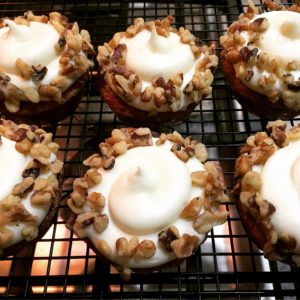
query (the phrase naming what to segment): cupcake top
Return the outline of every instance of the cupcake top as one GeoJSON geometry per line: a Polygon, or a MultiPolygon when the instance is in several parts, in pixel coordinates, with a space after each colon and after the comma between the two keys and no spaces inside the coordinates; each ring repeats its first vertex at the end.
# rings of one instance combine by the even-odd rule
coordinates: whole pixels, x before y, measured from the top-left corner
{"type": "Polygon", "coordinates": [[[23,125],[17,125],[10,121],[0,119],[0,184],[0,255],[4,249],[17,243],[23,240],[30,241],[36,238],[39,232],[39,226],[45,218],[51,206],[53,201],[57,196],[59,188],[58,178],[61,173],[63,163],[55,157],[58,150],[58,145],[52,141],[52,134],[45,131],[34,126],[23,125]]]}
{"type": "Polygon", "coordinates": [[[234,65],[237,77],[249,88],[257,92],[266,96],[272,103],[276,103],[280,99],[282,99],[286,107],[295,110],[300,110],[300,53],[300,20],[299,7],[296,5],[286,8],[272,2],[266,2],[266,7],[269,11],[261,13],[254,5],[251,1],[247,12],[241,15],[238,20],[229,27],[225,36],[221,37],[220,41],[225,50],[225,58],[234,65]]]}
{"type": "Polygon", "coordinates": [[[300,212],[300,190],[299,186],[300,174],[300,126],[293,127],[288,130],[285,122],[278,120],[273,122],[269,122],[267,126],[267,132],[259,132],[255,136],[251,136],[247,139],[247,143],[241,150],[242,155],[237,159],[235,175],[240,180],[240,200],[244,207],[252,216],[256,221],[265,236],[266,242],[263,249],[266,257],[270,258],[284,260],[289,259],[300,267],[300,234],[298,229],[300,225],[300,221],[298,216],[300,212]]]}
{"type": "Polygon", "coordinates": [[[214,53],[214,46],[198,45],[196,38],[189,30],[182,27],[178,30],[170,26],[173,18],[169,16],[161,21],[144,22],[142,18],[136,19],[134,25],[130,26],[125,32],[117,32],[110,42],[98,47],[98,61],[100,65],[100,71],[106,82],[110,86],[114,93],[130,105],[143,111],[156,112],[174,111],[185,110],[190,103],[198,103],[205,97],[211,93],[211,86],[213,79],[212,71],[217,66],[218,60],[214,53]]]}
{"type": "Polygon", "coordinates": [[[118,266],[123,275],[131,269],[154,268],[165,264],[177,258],[184,258],[190,256],[205,238],[207,232],[215,225],[225,222],[227,217],[227,212],[220,209],[219,204],[226,199],[224,194],[225,186],[223,174],[218,162],[205,162],[207,158],[207,153],[204,145],[188,137],[184,139],[177,131],[167,135],[163,134],[158,138],[153,138],[148,128],[125,128],[120,130],[114,129],[111,137],[99,145],[100,153],[93,155],[83,162],[90,167],[85,176],[74,181],[74,189],[67,203],[75,215],[73,229],[79,237],[88,238],[99,252],[112,262],[118,266]]]}
{"type": "Polygon", "coordinates": [[[4,102],[5,106],[9,112],[16,112],[19,110],[21,101],[29,101],[35,103],[42,101],[55,101],[59,103],[63,102],[63,93],[80,77],[87,72],[89,68],[93,65],[92,61],[88,59],[88,54],[94,54],[93,47],[90,42],[90,38],[89,33],[85,30],[80,31],[77,22],[69,23],[68,18],[56,12],[49,13],[49,16],[36,16],[30,11],[21,16],[12,19],[4,18],[0,20],[0,100],[4,102]]]}

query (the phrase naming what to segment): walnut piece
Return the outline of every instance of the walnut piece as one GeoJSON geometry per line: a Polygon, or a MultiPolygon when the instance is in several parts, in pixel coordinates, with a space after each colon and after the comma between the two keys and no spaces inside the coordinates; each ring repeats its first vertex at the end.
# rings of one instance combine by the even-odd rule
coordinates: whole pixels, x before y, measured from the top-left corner
{"type": "Polygon", "coordinates": [[[192,236],[187,234],[183,234],[182,237],[171,242],[171,247],[177,258],[186,258],[192,255],[193,253],[197,248],[199,244],[199,238],[196,236],[192,236]]]}
{"type": "Polygon", "coordinates": [[[180,238],[180,235],[178,229],[174,226],[172,226],[162,231],[158,234],[159,240],[159,244],[161,247],[163,249],[168,252],[172,252],[173,251],[171,247],[171,242],[175,240],[180,238]]]}

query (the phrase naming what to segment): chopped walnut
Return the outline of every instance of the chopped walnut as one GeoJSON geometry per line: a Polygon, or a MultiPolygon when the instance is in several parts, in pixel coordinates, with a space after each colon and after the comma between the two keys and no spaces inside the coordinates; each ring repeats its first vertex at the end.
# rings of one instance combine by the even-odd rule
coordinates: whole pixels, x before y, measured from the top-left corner
{"type": "Polygon", "coordinates": [[[31,195],[30,200],[32,205],[47,205],[51,203],[52,197],[51,193],[44,191],[36,191],[31,195]]]}
{"type": "Polygon", "coordinates": [[[267,19],[268,18],[257,18],[251,23],[250,24],[250,30],[254,31],[255,32],[259,32],[266,31],[270,25],[267,19]]]}
{"type": "Polygon", "coordinates": [[[102,160],[102,166],[104,170],[109,170],[113,168],[115,163],[115,159],[112,155],[111,157],[102,160]]]}
{"type": "Polygon", "coordinates": [[[180,238],[180,235],[178,229],[174,226],[172,226],[162,231],[158,234],[159,240],[159,244],[161,247],[163,249],[168,252],[172,252],[171,244],[172,242],[173,241],[180,238]]]}
{"type": "Polygon", "coordinates": [[[73,213],[79,215],[77,214],[83,213],[83,209],[82,206],[80,207],[77,206],[74,202],[72,198],[71,197],[67,199],[67,203],[69,208],[70,208],[73,213]]]}
{"type": "Polygon", "coordinates": [[[49,158],[51,153],[47,146],[42,144],[35,144],[31,147],[30,151],[30,155],[35,158],[41,157],[45,158],[49,158]]]}
{"type": "Polygon", "coordinates": [[[34,179],[31,177],[25,177],[22,182],[17,184],[13,187],[12,194],[15,195],[21,195],[21,196],[30,192],[33,187],[34,183],[34,179]]]}
{"type": "Polygon", "coordinates": [[[143,241],[139,243],[136,249],[136,251],[135,255],[139,257],[148,258],[149,258],[153,257],[156,251],[156,247],[153,241],[149,240],[143,240],[143,241]]]}
{"type": "Polygon", "coordinates": [[[16,222],[20,221],[23,222],[31,222],[36,223],[38,218],[37,217],[30,214],[26,209],[23,204],[19,203],[15,205],[9,210],[2,215],[2,219],[0,222],[2,221],[3,223],[16,222]]]}
{"type": "Polygon", "coordinates": [[[94,217],[94,221],[93,226],[97,233],[101,233],[107,228],[109,221],[108,216],[105,214],[99,214],[94,217]]]}
{"type": "Polygon", "coordinates": [[[117,239],[116,244],[116,249],[117,255],[127,257],[132,257],[135,253],[139,244],[139,242],[138,237],[132,237],[129,241],[124,237],[120,237],[122,238],[117,239]]]}
{"type": "Polygon", "coordinates": [[[78,215],[76,219],[76,223],[82,227],[83,228],[85,228],[93,224],[96,216],[97,214],[94,212],[88,211],[90,212],[85,212],[81,214],[78,215]]]}
{"type": "Polygon", "coordinates": [[[207,151],[205,145],[201,143],[197,143],[195,146],[194,151],[195,149],[195,155],[201,162],[205,162],[207,160],[208,156],[207,151]]]}
{"type": "Polygon", "coordinates": [[[199,238],[196,236],[192,236],[187,234],[183,234],[182,237],[171,242],[171,247],[177,258],[186,258],[192,255],[193,253],[197,248],[199,244],[199,238]]]}
{"type": "Polygon", "coordinates": [[[112,254],[112,250],[108,243],[104,240],[97,240],[95,243],[96,248],[100,253],[104,255],[104,256],[109,258],[112,254]]]}
{"type": "Polygon", "coordinates": [[[161,145],[165,143],[167,139],[167,135],[164,133],[162,133],[159,138],[156,142],[156,145],[161,145]]]}
{"type": "Polygon", "coordinates": [[[21,58],[18,58],[16,61],[16,67],[17,69],[20,73],[22,78],[26,80],[29,80],[31,78],[32,72],[31,67],[24,62],[21,58]]]}
{"type": "Polygon", "coordinates": [[[32,162],[32,166],[27,166],[25,170],[23,171],[22,176],[24,178],[28,177],[37,178],[40,174],[40,168],[38,167],[33,163],[32,162]]]}
{"type": "Polygon", "coordinates": [[[246,155],[244,155],[239,157],[238,157],[235,164],[235,170],[234,177],[237,178],[237,177],[245,175],[247,172],[251,171],[253,163],[251,157],[246,155]]]}
{"type": "Polygon", "coordinates": [[[38,237],[38,227],[33,225],[29,225],[23,228],[21,233],[23,237],[26,241],[30,241],[33,240],[38,237]]]}
{"type": "Polygon", "coordinates": [[[101,156],[99,154],[95,154],[91,156],[85,160],[83,162],[84,165],[87,166],[94,168],[101,168],[103,163],[102,160],[101,156]]]}
{"type": "Polygon", "coordinates": [[[300,128],[299,126],[295,126],[289,129],[287,134],[288,134],[289,141],[290,140],[296,140],[300,138],[300,128]]]}
{"type": "Polygon", "coordinates": [[[33,148],[33,143],[29,140],[26,138],[27,139],[23,139],[23,140],[16,143],[15,147],[17,151],[23,154],[28,154],[31,150],[32,146],[33,148]]]}
{"type": "Polygon", "coordinates": [[[186,205],[182,211],[180,216],[183,218],[193,218],[197,216],[201,211],[203,207],[204,201],[204,199],[199,197],[195,197],[197,198],[194,198],[186,205]]]}
{"type": "Polygon", "coordinates": [[[262,183],[260,174],[258,172],[250,171],[244,175],[244,176],[242,180],[242,190],[244,191],[255,192],[259,192],[262,186],[262,183]]]}
{"type": "Polygon", "coordinates": [[[116,239],[116,252],[118,256],[127,256],[127,252],[128,242],[127,238],[123,237],[116,239]]]}
{"type": "Polygon", "coordinates": [[[5,247],[12,241],[13,237],[13,232],[9,229],[5,227],[0,227],[0,248],[4,248],[5,247]]]}
{"type": "Polygon", "coordinates": [[[151,132],[149,128],[138,128],[133,131],[130,136],[131,136],[131,140],[133,144],[135,147],[140,146],[147,146],[152,145],[152,137],[151,132]]]}
{"type": "Polygon", "coordinates": [[[86,200],[88,193],[88,185],[86,181],[82,178],[78,178],[74,180],[73,187],[73,192],[71,193],[71,197],[74,202],[75,205],[79,207],[81,207],[84,203],[86,200]]]}
{"type": "Polygon", "coordinates": [[[93,211],[101,212],[103,209],[105,205],[105,199],[103,195],[99,193],[95,192],[93,192],[87,196],[87,203],[93,211]]]}
{"type": "Polygon", "coordinates": [[[94,168],[90,168],[86,173],[84,177],[86,182],[87,182],[89,188],[94,186],[100,183],[102,179],[102,175],[97,171],[98,170],[94,168]]]}
{"type": "Polygon", "coordinates": [[[194,171],[196,172],[192,172],[191,175],[192,183],[202,188],[206,186],[207,182],[208,172],[206,171],[194,171]]]}
{"type": "Polygon", "coordinates": [[[50,168],[53,173],[56,174],[60,174],[62,170],[63,164],[63,162],[59,160],[58,160],[54,161],[54,162],[50,164],[50,168]]]}
{"type": "Polygon", "coordinates": [[[12,195],[8,195],[8,196],[0,201],[0,213],[2,213],[10,210],[12,207],[21,202],[21,198],[17,196],[12,195]]]}

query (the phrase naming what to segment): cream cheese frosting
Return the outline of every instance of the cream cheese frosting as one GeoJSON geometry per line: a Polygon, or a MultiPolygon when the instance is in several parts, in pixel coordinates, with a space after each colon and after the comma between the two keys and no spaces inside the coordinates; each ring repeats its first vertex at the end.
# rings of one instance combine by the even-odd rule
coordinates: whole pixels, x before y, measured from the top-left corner
{"type": "Polygon", "coordinates": [[[275,103],[281,98],[287,107],[296,111],[300,109],[300,87],[299,89],[300,67],[299,63],[300,57],[299,51],[300,43],[300,16],[298,12],[283,8],[279,10],[265,12],[260,14],[251,6],[252,13],[246,13],[241,15],[238,21],[234,22],[229,28],[226,35],[220,38],[221,43],[227,52],[225,56],[229,62],[233,64],[237,75],[244,85],[253,90],[268,97],[271,102],[275,103]]]}
{"type": "Polygon", "coordinates": [[[0,120],[0,163],[1,167],[0,174],[0,220],[0,256],[5,249],[18,243],[25,240],[30,241],[36,238],[39,232],[39,226],[42,224],[49,212],[50,207],[54,208],[58,205],[51,202],[57,201],[58,175],[61,171],[62,163],[57,160],[56,151],[58,145],[52,142],[52,136],[39,129],[31,131],[32,130],[29,126],[23,125],[18,126],[9,121],[0,120]],[[32,138],[33,142],[29,142],[26,136],[25,131],[32,138]],[[39,137],[45,140],[43,145],[39,143],[39,137]],[[44,152],[43,157],[39,154],[42,149],[44,152]],[[25,180],[31,181],[27,186],[25,180]],[[24,144],[28,145],[27,149],[24,148],[24,144]]]}
{"type": "MultiPolygon", "coordinates": [[[[16,75],[15,80],[20,79],[19,72],[16,68],[16,62],[18,58],[20,58],[29,65],[36,65],[41,64],[48,67],[57,57],[57,51],[55,46],[59,38],[59,34],[53,27],[41,22],[30,22],[28,26],[24,25],[20,25],[11,20],[5,20],[4,24],[8,26],[0,29],[0,69],[8,75],[16,75]]],[[[56,69],[57,74],[59,69],[59,64],[57,60],[56,69]]],[[[12,81],[15,85],[16,82],[12,81]]]]}
{"type": "Polygon", "coordinates": [[[103,174],[104,181],[101,184],[101,190],[107,182],[109,192],[108,197],[109,211],[116,224],[126,232],[137,235],[150,233],[159,230],[168,226],[171,222],[176,220],[186,202],[190,198],[191,182],[190,175],[184,163],[180,161],[169,151],[164,151],[161,147],[155,147],[137,148],[131,149],[126,156],[119,157],[117,165],[107,175],[103,174]],[[169,173],[170,168],[175,172],[169,173]],[[147,156],[147,160],[143,159],[147,156]]]}
{"type": "MultiPolygon", "coordinates": [[[[297,28],[300,22],[300,17],[299,13],[288,11],[272,11],[255,16],[252,21],[253,22],[258,19],[266,18],[270,24],[268,29],[260,34],[260,38],[254,43],[254,47],[258,49],[257,55],[264,53],[268,54],[270,60],[275,59],[278,63],[287,73],[292,75],[297,81],[300,76],[299,65],[296,70],[286,70],[286,67],[291,61],[300,62],[300,55],[298,49],[300,49],[300,35],[299,30],[293,28],[297,28]]],[[[271,84],[262,86],[259,84],[259,79],[263,76],[268,77],[274,73],[254,65],[252,68],[253,76],[250,80],[246,80],[244,75],[241,78],[242,82],[248,87],[262,94],[268,94],[273,88],[283,91],[289,91],[287,84],[282,81],[281,78],[275,78],[275,82],[271,84]]],[[[249,33],[245,31],[240,34],[245,40],[244,46],[248,44],[249,40],[249,33]]],[[[297,93],[297,101],[300,100],[300,93],[297,93]]]]}
{"type": "Polygon", "coordinates": [[[90,42],[89,34],[84,30],[80,32],[77,23],[68,23],[66,18],[56,12],[50,13],[49,17],[43,16],[36,16],[31,12],[26,12],[23,17],[19,16],[14,19],[0,19],[0,65],[1,89],[5,97],[2,101],[10,112],[17,112],[20,107],[20,102],[25,101],[30,101],[36,103],[40,101],[51,101],[62,102],[62,93],[64,92],[94,64],[88,59],[87,54],[93,52],[93,48],[90,42]]]}
{"type": "MultiPolygon", "coordinates": [[[[90,189],[89,193],[100,192],[109,202],[102,212],[111,217],[109,226],[103,233],[97,234],[93,228],[89,228],[87,236],[90,240],[103,239],[107,241],[111,248],[115,250],[115,241],[122,236],[129,239],[134,236],[139,236],[140,240],[150,239],[154,241],[157,249],[154,256],[150,260],[133,258],[126,259],[126,266],[134,268],[148,268],[161,265],[175,259],[174,254],[166,254],[158,245],[158,233],[167,227],[172,225],[177,227],[180,232],[198,236],[201,242],[206,238],[204,234],[198,234],[192,227],[190,222],[179,218],[186,203],[194,197],[203,195],[203,189],[191,185],[190,173],[196,170],[204,170],[203,166],[199,160],[195,158],[189,160],[186,164],[179,160],[170,150],[172,143],[167,141],[164,145],[158,146],[139,147],[128,150],[126,154],[117,158],[114,169],[106,171],[101,168],[102,180],[100,184],[90,189]],[[131,170],[138,168],[142,170],[139,174],[133,175],[131,170]],[[132,180],[139,181],[132,184],[132,180]]],[[[114,250],[111,259],[119,264],[124,264],[124,258],[118,256],[114,250]]]]}
{"type": "MultiPolygon", "coordinates": [[[[133,37],[131,38],[124,37],[120,40],[120,44],[127,44],[126,66],[137,74],[139,74],[142,80],[142,92],[147,87],[151,86],[153,80],[159,76],[163,77],[166,82],[170,78],[179,73],[183,73],[183,80],[181,90],[181,99],[177,109],[175,110],[184,110],[193,100],[185,94],[183,92],[184,88],[192,79],[198,64],[204,57],[202,53],[196,60],[188,44],[182,43],[178,34],[171,32],[169,37],[158,36],[154,25],[152,31],[148,30],[143,30],[133,37]]],[[[170,111],[169,105],[165,104],[158,108],[153,101],[147,102],[142,102],[139,97],[134,97],[129,104],[139,109],[149,111],[153,110],[162,111],[170,111]]],[[[200,73],[204,76],[204,72],[200,73]]]]}
{"type": "Polygon", "coordinates": [[[10,140],[5,137],[1,137],[0,146],[0,183],[1,181],[0,190],[0,200],[4,199],[5,197],[9,195],[14,185],[22,180],[22,173],[28,161],[26,157],[17,151],[15,149],[15,142],[10,140]]]}
{"type": "MultiPolygon", "coordinates": [[[[16,142],[8,140],[4,137],[2,137],[3,144],[0,147],[0,154],[1,170],[2,168],[2,161],[9,161],[9,168],[2,171],[2,173],[6,172],[6,176],[3,176],[3,180],[1,180],[0,195],[0,205],[2,200],[10,194],[12,187],[21,182],[23,178],[22,177],[22,173],[30,159],[30,156],[26,156],[26,157],[15,150],[15,146],[16,142]],[[10,145],[10,152],[2,151],[2,147],[7,147],[7,145],[10,145]],[[11,162],[15,159],[17,160],[13,163],[16,168],[12,167],[11,162]],[[6,170],[12,170],[7,172],[13,173],[12,174],[7,174],[6,170]],[[20,156],[23,156],[21,159],[20,156]],[[17,163],[21,163],[17,165],[17,163]],[[11,177],[7,176],[11,175],[11,177]]],[[[47,214],[51,204],[43,205],[32,205],[29,198],[33,195],[31,191],[27,196],[22,199],[22,203],[28,212],[32,215],[37,217],[37,226],[39,226],[45,218],[47,214]]],[[[18,243],[25,239],[22,235],[22,231],[29,224],[25,222],[17,222],[6,225],[8,226],[5,226],[13,232],[13,237],[11,241],[5,245],[5,248],[18,243]]],[[[40,178],[48,178],[52,174],[50,171],[40,175],[40,178]]],[[[56,155],[52,154],[49,160],[50,163],[56,161],[56,155]]],[[[1,252],[1,246],[0,248],[0,254],[1,252]]]]}
{"type": "Polygon", "coordinates": [[[299,191],[300,167],[300,141],[289,142],[289,145],[283,148],[278,149],[267,161],[261,168],[256,168],[256,170],[260,172],[262,181],[263,182],[261,192],[262,197],[272,204],[273,204],[276,210],[271,216],[271,222],[279,233],[286,233],[295,238],[297,242],[296,253],[300,254],[300,234],[298,229],[300,225],[300,220],[297,215],[298,211],[300,214],[300,195],[299,191]]]}
{"type": "Polygon", "coordinates": [[[287,127],[287,124],[281,120],[278,120],[267,123],[266,132],[258,132],[254,135],[247,138],[246,144],[241,151],[241,156],[237,158],[235,169],[235,177],[238,183],[235,187],[239,194],[239,206],[242,221],[250,235],[263,251],[266,258],[281,261],[299,266],[300,248],[299,220],[298,215],[300,211],[300,190],[299,186],[300,172],[300,126],[287,127]]]}
{"type": "Polygon", "coordinates": [[[133,269],[153,268],[161,266],[176,259],[188,257],[204,240],[207,232],[215,225],[223,223],[226,219],[228,212],[219,210],[219,203],[225,199],[223,176],[218,163],[204,163],[208,157],[204,145],[188,138],[184,140],[177,132],[157,138],[152,138],[149,128],[125,129],[120,130],[115,129],[111,137],[99,146],[102,157],[96,154],[85,160],[84,164],[91,167],[84,177],[74,180],[73,192],[67,202],[72,211],[77,215],[74,225],[74,231],[82,238],[88,238],[99,252],[119,267],[123,271],[128,268],[133,269]],[[128,247],[122,244],[128,250],[119,250],[121,241],[130,243],[128,247]]]}
{"type": "Polygon", "coordinates": [[[203,45],[197,45],[196,38],[189,30],[182,28],[178,30],[170,26],[171,16],[161,21],[147,22],[140,18],[135,20],[135,24],[131,26],[124,32],[116,33],[111,41],[98,48],[98,60],[101,68],[100,72],[113,91],[128,104],[143,111],[156,112],[180,111],[184,110],[192,103],[199,103],[202,99],[210,94],[213,77],[212,72],[217,65],[218,60],[214,53],[214,48],[203,45]],[[136,75],[132,84],[130,75],[136,75]],[[118,71],[118,66],[122,69],[128,71],[118,71]]]}

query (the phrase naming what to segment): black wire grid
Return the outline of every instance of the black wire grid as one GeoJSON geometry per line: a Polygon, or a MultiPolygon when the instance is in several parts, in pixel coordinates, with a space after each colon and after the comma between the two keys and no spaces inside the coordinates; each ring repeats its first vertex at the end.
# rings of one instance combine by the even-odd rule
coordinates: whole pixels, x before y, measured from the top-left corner
{"type": "MultiPolygon", "coordinates": [[[[300,299],[300,287],[299,270],[279,263],[267,261],[245,233],[236,210],[233,195],[226,207],[231,215],[226,224],[214,228],[209,234],[206,241],[193,256],[177,267],[166,269],[149,274],[134,274],[129,282],[123,282],[119,274],[108,264],[98,259],[93,251],[65,227],[68,214],[66,199],[71,191],[72,180],[81,175],[81,166],[82,160],[97,149],[98,143],[108,136],[113,128],[124,126],[114,115],[98,94],[95,69],[90,76],[81,104],[73,115],[54,126],[46,128],[54,133],[55,139],[61,146],[59,157],[65,161],[63,195],[58,218],[44,238],[33,248],[26,248],[17,255],[0,260],[0,298],[47,298],[84,299],[250,299],[300,299]]],[[[234,0],[212,1],[91,1],[64,1],[60,0],[44,1],[20,1],[0,1],[0,17],[22,15],[26,10],[31,10],[36,14],[58,11],[64,14],[90,32],[95,47],[109,40],[115,32],[124,30],[137,17],[142,17],[148,20],[164,17],[169,14],[175,16],[175,24],[178,28],[183,25],[206,43],[216,42],[218,55],[220,51],[219,38],[225,31],[227,27],[245,8],[244,3],[234,0]]],[[[212,95],[200,104],[186,122],[171,128],[164,128],[165,131],[177,130],[184,135],[190,135],[206,144],[209,154],[209,159],[221,161],[230,194],[233,187],[232,177],[236,157],[247,136],[265,128],[267,120],[258,118],[244,111],[235,100],[228,86],[224,81],[221,70],[216,70],[212,95]]],[[[299,118],[288,121],[293,125],[299,118]]]]}

